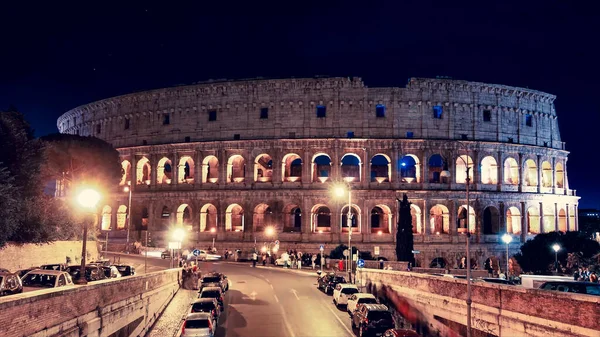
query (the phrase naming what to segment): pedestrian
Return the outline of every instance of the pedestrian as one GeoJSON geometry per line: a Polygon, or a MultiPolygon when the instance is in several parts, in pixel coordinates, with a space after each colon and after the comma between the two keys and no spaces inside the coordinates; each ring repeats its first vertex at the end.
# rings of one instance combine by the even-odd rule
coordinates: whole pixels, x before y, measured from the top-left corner
{"type": "Polygon", "coordinates": [[[252,256],[253,266],[255,269],[257,262],[258,257],[255,251],[252,256]]]}
{"type": "Polygon", "coordinates": [[[312,255],[311,257],[312,263],[312,269],[314,270],[315,268],[317,256],[316,255],[312,255]]]}

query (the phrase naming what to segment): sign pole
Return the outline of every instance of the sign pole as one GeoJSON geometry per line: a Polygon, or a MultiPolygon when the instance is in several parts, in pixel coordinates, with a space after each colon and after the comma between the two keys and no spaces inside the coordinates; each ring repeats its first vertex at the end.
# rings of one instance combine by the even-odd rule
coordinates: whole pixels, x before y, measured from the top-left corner
{"type": "Polygon", "coordinates": [[[146,231],[145,236],[145,243],[146,247],[144,261],[144,272],[146,275],[147,271],[147,267],[148,245],[148,231],[146,231]]]}

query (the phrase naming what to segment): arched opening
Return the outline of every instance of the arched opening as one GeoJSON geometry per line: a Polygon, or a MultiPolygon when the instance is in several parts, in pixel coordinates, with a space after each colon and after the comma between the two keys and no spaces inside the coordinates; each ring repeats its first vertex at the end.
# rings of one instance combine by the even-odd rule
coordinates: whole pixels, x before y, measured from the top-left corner
{"type": "Polygon", "coordinates": [[[423,227],[421,222],[422,220],[422,214],[421,209],[416,205],[411,203],[410,208],[412,220],[412,232],[415,233],[422,234],[423,232],[423,227]]]}
{"type": "Polygon", "coordinates": [[[253,219],[253,226],[255,232],[263,232],[266,227],[273,225],[273,212],[269,206],[269,205],[263,203],[258,205],[254,208],[253,219]]]}
{"type": "Polygon", "coordinates": [[[118,230],[122,230],[126,228],[127,210],[127,206],[123,205],[118,206],[117,217],[117,228],[118,230]]]}
{"type": "Polygon", "coordinates": [[[545,233],[551,232],[556,230],[556,226],[555,219],[556,221],[555,213],[555,209],[554,204],[543,204],[543,221],[541,225],[540,232],[545,233]]]}
{"type": "Polygon", "coordinates": [[[448,183],[449,175],[445,176],[442,172],[446,171],[447,173],[448,168],[447,164],[443,158],[440,154],[435,154],[430,157],[428,164],[429,178],[429,183],[448,183]]]}
{"type": "Polygon", "coordinates": [[[527,230],[528,234],[539,234],[540,232],[540,213],[538,209],[538,208],[532,206],[528,208],[527,213],[527,230]]]}
{"type": "MultiPolygon", "coordinates": [[[[458,222],[457,227],[459,233],[467,233],[467,205],[459,206],[458,213],[458,222]]],[[[475,231],[476,226],[474,209],[472,207],[468,207],[469,211],[469,219],[468,217],[469,225],[469,232],[473,234],[475,231]]]]}
{"type": "Polygon", "coordinates": [[[449,234],[449,212],[447,207],[443,205],[439,204],[434,206],[430,209],[430,228],[432,234],[449,234]]]}
{"type": "Polygon", "coordinates": [[[484,234],[488,235],[492,235],[500,233],[500,222],[499,213],[498,209],[492,206],[489,206],[484,209],[483,214],[483,230],[484,234]]]}
{"type": "Polygon", "coordinates": [[[189,230],[193,229],[192,228],[191,213],[191,209],[188,204],[182,204],[177,208],[176,222],[178,226],[182,226],[189,230]]]}
{"type": "Polygon", "coordinates": [[[525,179],[524,181],[526,186],[538,186],[538,175],[536,162],[531,159],[527,159],[525,163],[525,179]]]}
{"type": "Polygon", "coordinates": [[[254,167],[254,182],[271,182],[273,173],[273,162],[271,157],[267,154],[262,154],[257,156],[255,160],[254,167]]]}
{"type": "Polygon", "coordinates": [[[226,231],[243,232],[245,228],[244,227],[244,210],[240,205],[236,204],[232,204],[227,207],[226,212],[226,220],[225,229],[226,231]]]}
{"type": "Polygon", "coordinates": [[[165,157],[163,157],[163,158],[159,160],[157,168],[157,184],[171,184],[172,180],[172,165],[171,160],[165,157]]]}
{"type": "Polygon", "coordinates": [[[299,155],[292,153],[287,154],[283,157],[282,164],[282,170],[283,174],[282,177],[282,181],[295,182],[302,182],[302,164],[303,166],[302,160],[299,155]]]}
{"type": "Polygon", "coordinates": [[[519,183],[519,166],[517,162],[514,158],[510,157],[505,159],[504,164],[504,182],[505,184],[514,185],[518,185],[519,183]]]}
{"type": "Polygon", "coordinates": [[[283,232],[300,232],[302,225],[302,211],[298,205],[293,204],[291,205],[287,205],[284,209],[284,215],[285,213],[284,221],[284,225],[283,232]]]}
{"type": "Polygon", "coordinates": [[[101,229],[104,230],[111,230],[112,210],[113,209],[109,206],[107,205],[103,207],[102,212],[102,216],[101,229]]]}
{"type": "Polygon", "coordinates": [[[555,172],[556,183],[556,187],[559,188],[564,188],[564,171],[563,164],[559,162],[558,162],[555,167],[556,173],[555,172]]]}
{"type": "Polygon", "coordinates": [[[371,167],[370,176],[371,182],[376,182],[380,183],[385,182],[389,182],[391,177],[390,158],[386,155],[382,154],[378,154],[373,156],[371,160],[371,167]]]}
{"type": "Polygon", "coordinates": [[[456,178],[455,182],[462,184],[466,183],[467,173],[467,169],[469,172],[469,177],[472,183],[473,173],[473,162],[471,157],[467,155],[462,155],[457,158],[455,163],[456,169],[455,174],[456,178]]]}
{"type": "Polygon", "coordinates": [[[391,233],[392,227],[392,214],[389,207],[386,205],[381,204],[377,205],[372,209],[370,218],[371,222],[371,233],[383,234],[391,233]]]}
{"type": "Polygon", "coordinates": [[[202,164],[202,183],[217,183],[219,176],[219,162],[216,157],[211,155],[204,158],[202,164]]]}
{"type": "Polygon", "coordinates": [[[123,172],[122,178],[120,182],[120,185],[130,185],[131,181],[131,163],[127,160],[123,160],[121,163],[122,168],[123,172]]]}
{"type": "Polygon", "coordinates": [[[567,219],[565,210],[561,208],[559,211],[558,216],[558,230],[562,232],[566,232],[568,231],[567,224],[567,219]]]}
{"type": "Polygon", "coordinates": [[[312,182],[324,182],[328,180],[330,176],[331,170],[331,158],[326,154],[317,154],[313,157],[311,173],[312,178],[312,182]]]}
{"type": "Polygon", "coordinates": [[[551,164],[547,161],[542,162],[542,186],[546,188],[554,187],[553,186],[553,173],[551,164]]]}
{"type": "Polygon", "coordinates": [[[343,156],[341,160],[341,171],[342,177],[345,181],[352,182],[357,182],[361,181],[361,161],[357,154],[352,153],[348,153],[343,156]]]}
{"type": "Polygon", "coordinates": [[[481,164],[481,184],[490,184],[494,185],[498,183],[498,166],[495,158],[491,156],[487,156],[482,159],[481,164]]]}
{"type": "Polygon", "coordinates": [[[148,159],[144,157],[137,162],[136,173],[137,184],[143,184],[150,185],[151,166],[148,159]]]}
{"type": "Polygon", "coordinates": [[[429,266],[429,268],[446,268],[447,263],[445,259],[441,257],[435,257],[431,262],[429,266]]]}
{"type": "Polygon", "coordinates": [[[178,178],[180,182],[190,183],[194,183],[194,179],[195,165],[193,159],[189,156],[184,156],[180,158],[178,168],[178,178]]]}
{"type": "Polygon", "coordinates": [[[331,213],[329,208],[323,205],[318,205],[313,207],[312,216],[312,225],[313,231],[318,233],[329,232],[331,231],[331,213]]]}
{"type": "Polygon", "coordinates": [[[212,204],[209,203],[202,206],[200,216],[200,232],[204,232],[213,230],[213,228],[215,232],[217,229],[217,222],[218,216],[216,207],[212,204]]]}
{"type": "MultiPolygon", "coordinates": [[[[353,204],[351,208],[351,216],[352,232],[361,232],[360,210],[358,206],[353,204]]],[[[348,232],[348,223],[347,219],[348,213],[348,207],[347,205],[342,208],[340,215],[340,226],[342,232],[348,232]]]]}
{"type": "Polygon", "coordinates": [[[139,229],[146,230],[147,230],[149,222],[149,212],[147,208],[145,207],[143,207],[141,213],[141,228],[139,229]]]}
{"type": "Polygon", "coordinates": [[[246,168],[245,159],[240,155],[233,155],[229,158],[228,163],[227,170],[228,182],[232,183],[233,182],[239,183],[244,181],[246,168]]]}
{"type": "Polygon", "coordinates": [[[569,205],[568,208],[568,217],[569,231],[576,231],[577,229],[577,225],[575,215],[575,206],[571,205],[569,205]]]}
{"type": "Polygon", "coordinates": [[[507,233],[518,234],[522,233],[521,232],[521,215],[519,209],[516,207],[509,207],[506,213],[506,223],[507,233]]]}
{"type": "Polygon", "coordinates": [[[407,154],[400,159],[399,164],[398,170],[400,173],[401,181],[407,183],[417,182],[418,184],[420,181],[420,167],[418,157],[411,154],[407,154]]]}

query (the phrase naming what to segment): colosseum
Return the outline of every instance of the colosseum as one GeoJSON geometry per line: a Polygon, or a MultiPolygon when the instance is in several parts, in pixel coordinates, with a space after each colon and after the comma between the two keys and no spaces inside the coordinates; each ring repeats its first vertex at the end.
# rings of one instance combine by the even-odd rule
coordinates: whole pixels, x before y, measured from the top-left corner
{"type": "Polygon", "coordinates": [[[266,80],[218,81],[141,92],[107,99],[81,106],[62,115],[57,122],[60,132],[103,138],[120,152],[124,174],[121,185],[132,185],[131,203],[127,192],[112,195],[110,201],[98,208],[100,229],[114,238],[126,236],[127,216],[131,214],[130,234],[137,240],[149,233],[152,243],[165,246],[173,227],[187,228],[185,246],[250,249],[280,241],[280,248],[316,253],[322,244],[327,252],[352,237],[353,246],[393,260],[399,200],[406,194],[410,200],[417,264],[426,267],[434,263],[456,268],[465,253],[466,232],[471,233],[473,263],[481,267],[486,259],[496,257],[503,264],[506,246],[500,238],[506,232],[513,236],[511,251],[516,253],[521,243],[541,232],[578,230],[576,192],[569,187],[566,167],[568,153],[560,137],[553,95],[529,89],[446,79],[411,78],[405,87],[367,87],[360,78],[311,78],[266,80]],[[344,185],[351,195],[339,198],[331,191],[334,184],[344,185]],[[348,206],[351,210],[351,230],[347,224],[348,206]],[[470,189],[470,206],[466,201],[466,188],[470,189]]]}

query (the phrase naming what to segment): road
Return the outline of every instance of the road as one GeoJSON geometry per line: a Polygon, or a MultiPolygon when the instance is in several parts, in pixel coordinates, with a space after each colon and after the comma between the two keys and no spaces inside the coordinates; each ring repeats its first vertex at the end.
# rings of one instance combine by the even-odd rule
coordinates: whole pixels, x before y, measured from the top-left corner
{"type": "MultiPolygon", "coordinates": [[[[230,289],[225,296],[225,310],[221,317],[215,337],[267,337],[271,336],[286,337],[346,337],[355,336],[351,329],[349,316],[344,309],[337,309],[332,302],[332,297],[323,293],[316,288],[316,273],[309,271],[284,270],[279,267],[262,267],[252,268],[250,263],[208,262],[200,264],[202,272],[217,271],[227,275],[230,282],[230,289]]],[[[196,295],[196,291],[181,289],[171,302],[147,336],[176,337],[181,327],[181,320],[189,308],[189,304],[196,295]]],[[[148,272],[168,267],[168,261],[155,258],[148,258],[148,272]]],[[[142,264],[141,270],[143,270],[143,256],[121,256],[121,263],[142,264]]]]}

